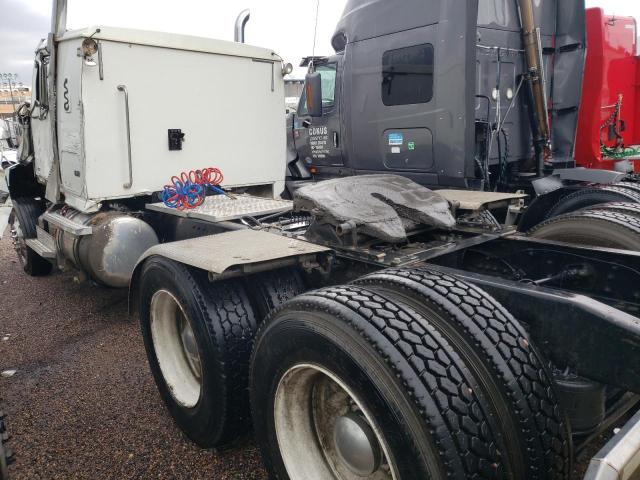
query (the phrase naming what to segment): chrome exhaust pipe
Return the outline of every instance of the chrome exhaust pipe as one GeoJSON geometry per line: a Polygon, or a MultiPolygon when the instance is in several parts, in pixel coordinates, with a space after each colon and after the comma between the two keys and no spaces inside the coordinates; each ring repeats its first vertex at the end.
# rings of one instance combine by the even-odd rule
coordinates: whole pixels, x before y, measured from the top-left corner
{"type": "Polygon", "coordinates": [[[245,9],[239,14],[235,22],[234,41],[241,43],[245,43],[245,27],[250,17],[250,9],[245,9]]]}
{"type": "Polygon", "coordinates": [[[536,27],[532,0],[518,0],[518,4],[527,71],[527,77],[530,89],[535,116],[534,129],[533,133],[539,172],[541,175],[544,164],[544,157],[551,155],[549,118],[545,84],[546,84],[541,42],[540,30],[536,27]]]}
{"type": "Polygon", "coordinates": [[[67,13],[67,0],[53,0],[52,14],[51,21],[51,33],[56,37],[62,35],[66,31],[67,13]]]}

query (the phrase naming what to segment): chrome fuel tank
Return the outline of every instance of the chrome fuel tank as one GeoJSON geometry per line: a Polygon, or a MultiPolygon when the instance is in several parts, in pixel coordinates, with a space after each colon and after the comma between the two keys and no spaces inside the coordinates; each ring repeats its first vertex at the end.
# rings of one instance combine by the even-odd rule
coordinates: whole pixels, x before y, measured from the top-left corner
{"type": "Polygon", "coordinates": [[[83,236],[78,236],[62,230],[58,230],[56,236],[56,242],[58,250],[79,269],[84,271],[94,280],[109,287],[124,288],[128,286],[134,266],[141,255],[149,248],[158,243],[158,238],[151,226],[141,219],[126,213],[114,211],[101,212],[94,214],[86,214],[70,209],[65,212],[65,217],[76,222],[92,227],[92,234],[83,236]]]}

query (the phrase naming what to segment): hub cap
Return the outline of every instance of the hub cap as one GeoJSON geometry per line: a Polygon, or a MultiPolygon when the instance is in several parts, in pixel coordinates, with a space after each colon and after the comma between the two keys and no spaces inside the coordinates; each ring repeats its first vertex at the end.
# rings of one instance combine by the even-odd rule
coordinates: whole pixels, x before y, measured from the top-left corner
{"type": "Polygon", "coordinates": [[[360,476],[364,476],[371,475],[377,471],[380,466],[382,454],[379,444],[372,429],[365,418],[356,413],[349,413],[336,419],[333,432],[333,438],[336,451],[344,464],[354,473],[360,476]]]}
{"type": "Polygon", "coordinates": [[[372,416],[347,385],[334,374],[323,367],[301,363],[293,367],[284,374],[278,385],[274,405],[274,419],[279,449],[290,480],[323,479],[352,480],[392,480],[398,477],[383,437],[372,416]]]}
{"type": "Polygon", "coordinates": [[[197,404],[201,394],[202,386],[202,379],[201,362],[195,337],[191,324],[181,305],[172,293],[166,290],[159,290],[152,296],[150,308],[151,332],[155,353],[164,379],[174,400],[181,405],[187,408],[193,408],[197,404]]]}

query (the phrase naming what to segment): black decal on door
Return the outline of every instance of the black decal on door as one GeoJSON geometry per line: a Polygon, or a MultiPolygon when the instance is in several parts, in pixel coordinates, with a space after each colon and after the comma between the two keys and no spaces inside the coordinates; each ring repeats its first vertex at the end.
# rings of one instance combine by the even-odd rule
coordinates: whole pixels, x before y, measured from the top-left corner
{"type": "Polygon", "coordinates": [[[68,83],[68,79],[66,77],[63,84],[64,90],[63,97],[65,101],[63,105],[66,112],[70,112],[70,103],[68,95],[69,95],[68,83]]]}

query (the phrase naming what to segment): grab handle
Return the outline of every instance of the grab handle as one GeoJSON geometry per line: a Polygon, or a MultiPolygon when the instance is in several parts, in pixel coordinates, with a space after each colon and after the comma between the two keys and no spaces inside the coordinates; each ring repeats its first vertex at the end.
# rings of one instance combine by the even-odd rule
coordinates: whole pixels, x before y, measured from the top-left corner
{"type": "Polygon", "coordinates": [[[129,101],[128,91],[126,85],[118,85],[117,90],[124,93],[125,105],[126,123],[127,137],[128,159],[128,182],[124,183],[123,186],[126,190],[132,187],[133,180],[132,163],[131,137],[130,124],[129,101]]]}

